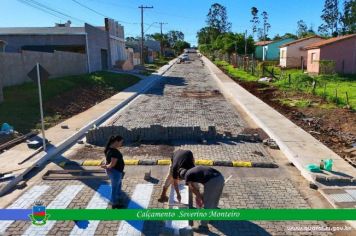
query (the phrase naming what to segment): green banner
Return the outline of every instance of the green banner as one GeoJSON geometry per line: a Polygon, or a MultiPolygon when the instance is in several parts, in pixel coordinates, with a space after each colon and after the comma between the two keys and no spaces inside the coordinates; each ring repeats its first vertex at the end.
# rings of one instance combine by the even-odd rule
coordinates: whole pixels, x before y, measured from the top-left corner
{"type": "Polygon", "coordinates": [[[356,209],[122,209],[124,210],[98,209],[47,209],[47,214],[50,215],[49,220],[146,220],[144,221],[151,220],[265,220],[269,221],[274,220],[282,221],[299,220],[356,220],[356,209]]]}

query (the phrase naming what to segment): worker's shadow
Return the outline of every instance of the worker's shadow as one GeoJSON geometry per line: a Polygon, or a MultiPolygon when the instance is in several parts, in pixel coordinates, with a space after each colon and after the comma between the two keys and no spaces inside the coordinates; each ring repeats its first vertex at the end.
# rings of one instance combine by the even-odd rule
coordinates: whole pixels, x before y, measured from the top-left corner
{"type": "MultiPolygon", "coordinates": [[[[250,221],[210,221],[210,224],[218,230],[218,231],[224,235],[228,235],[255,236],[267,236],[272,235],[260,226],[250,221]]],[[[208,235],[219,235],[210,231],[205,234],[208,235]]]]}

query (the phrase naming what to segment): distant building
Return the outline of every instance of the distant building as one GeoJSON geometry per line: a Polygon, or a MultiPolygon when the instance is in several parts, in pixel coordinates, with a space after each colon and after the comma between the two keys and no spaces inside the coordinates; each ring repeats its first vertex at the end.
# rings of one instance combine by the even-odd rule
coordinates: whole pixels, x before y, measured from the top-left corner
{"type": "MultiPolygon", "coordinates": [[[[160,51],[160,42],[155,40],[145,40],[144,43],[144,49],[145,61],[148,62],[153,62],[154,59],[157,58],[160,51]]],[[[135,54],[136,53],[141,53],[141,44],[140,39],[134,39],[136,40],[132,40],[126,41],[126,47],[128,48],[132,48],[135,54]]]]}
{"type": "Polygon", "coordinates": [[[262,47],[263,55],[262,60],[265,61],[275,61],[279,60],[280,56],[280,52],[279,47],[282,45],[295,40],[296,39],[291,38],[287,38],[285,39],[277,40],[269,43],[265,45],[262,47]]]}
{"type": "Polygon", "coordinates": [[[305,50],[307,50],[307,72],[312,73],[318,74],[323,72],[326,70],[334,70],[334,72],[345,74],[356,74],[356,33],[351,35],[341,36],[314,43],[305,47],[305,50]],[[333,68],[329,67],[333,64],[333,68]],[[323,68],[328,67],[330,68],[323,68]]]}
{"type": "Polygon", "coordinates": [[[255,58],[261,60],[263,59],[264,55],[264,50],[263,50],[265,45],[269,45],[267,44],[274,42],[272,41],[260,41],[255,43],[256,48],[255,49],[255,58]]]}
{"type": "Polygon", "coordinates": [[[312,36],[310,37],[303,38],[289,42],[280,46],[280,66],[282,67],[293,68],[298,68],[302,67],[302,62],[305,69],[307,65],[307,51],[303,48],[313,43],[315,43],[324,40],[319,36],[312,36]]]}
{"type": "Polygon", "coordinates": [[[20,52],[23,50],[44,52],[65,51],[87,54],[88,72],[109,69],[116,65],[118,61],[122,61],[126,60],[126,55],[124,35],[124,27],[119,24],[114,20],[106,18],[104,27],[96,27],[86,23],[83,27],[71,27],[69,22],[62,24],[58,24],[54,27],[26,27],[4,28],[0,28],[0,41],[5,42],[0,45],[0,51],[9,52],[20,52]]]}

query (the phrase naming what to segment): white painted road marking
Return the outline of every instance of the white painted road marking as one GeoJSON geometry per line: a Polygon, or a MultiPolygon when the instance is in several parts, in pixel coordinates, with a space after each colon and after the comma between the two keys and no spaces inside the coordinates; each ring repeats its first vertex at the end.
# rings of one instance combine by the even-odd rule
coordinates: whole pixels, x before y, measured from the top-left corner
{"type": "MultiPolygon", "coordinates": [[[[64,188],[61,193],[57,195],[55,199],[46,207],[49,209],[62,209],[67,208],[71,201],[73,200],[83,187],[85,185],[69,185],[64,188]]],[[[27,229],[23,235],[31,235],[36,236],[41,235],[45,235],[49,232],[56,222],[57,221],[49,221],[45,224],[47,225],[41,226],[42,227],[32,225],[27,229]]]]}
{"type": "MultiPolygon", "coordinates": [[[[10,209],[27,209],[31,207],[34,203],[34,201],[38,200],[40,197],[49,187],[48,185],[36,185],[27,191],[22,195],[12,204],[7,208],[10,209]]],[[[15,221],[9,220],[5,220],[7,221],[0,221],[0,234],[1,234],[5,233],[6,229],[15,221]]]]}
{"type": "MultiPolygon", "coordinates": [[[[149,204],[153,190],[153,184],[138,184],[136,186],[128,206],[128,209],[146,209],[149,205],[149,204]]],[[[119,236],[141,236],[141,232],[142,230],[144,225],[144,221],[121,221],[117,234],[119,236]]]]}
{"type": "MultiPolygon", "coordinates": [[[[179,221],[166,221],[166,222],[165,226],[174,230],[174,235],[179,235],[179,230],[183,228],[189,227],[189,221],[187,220],[183,220],[179,221]]],[[[184,205],[188,206],[189,204],[189,187],[184,184],[178,184],[181,196],[181,203],[180,205],[184,206],[184,205]]],[[[171,209],[179,209],[178,205],[177,204],[178,201],[176,193],[174,187],[171,187],[171,189],[169,199],[169,205],[171,209]]]]}
{"type": "MultiPolygon", "coordinates": [[[[87,209],[106,209],[108,205],[111,194],[111,186],[109,185],[100,185],[95,194],[90,201],[86,208],[87,209]]],[[[90,220],[89,223],[88,227],[84,229],[79,228],[76,224],[69,235],[73,236],[82,236],[80,235],[90,236],[94,235],[97,227],[99,225],[100,221],[94,220],[90,220]]]]}

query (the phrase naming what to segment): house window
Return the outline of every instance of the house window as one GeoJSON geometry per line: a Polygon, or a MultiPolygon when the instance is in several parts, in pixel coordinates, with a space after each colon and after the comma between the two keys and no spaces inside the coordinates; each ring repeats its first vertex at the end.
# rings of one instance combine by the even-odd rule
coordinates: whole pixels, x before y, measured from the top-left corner
{"type": "Polygon", "coordinates": [[[313,64],[316,60],[316,53],[311,53],[311,64],[313,64]]]}
{"type": "Polygon", "coordinates": [[[0,52],[5,52],[6,42],[4,41],[0,41],[0,52]]]}

